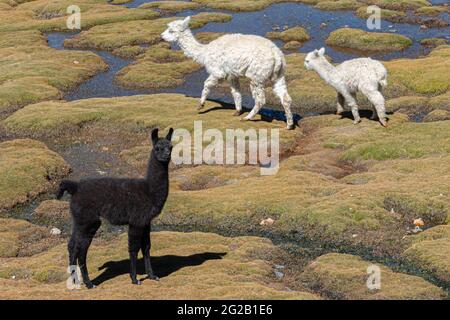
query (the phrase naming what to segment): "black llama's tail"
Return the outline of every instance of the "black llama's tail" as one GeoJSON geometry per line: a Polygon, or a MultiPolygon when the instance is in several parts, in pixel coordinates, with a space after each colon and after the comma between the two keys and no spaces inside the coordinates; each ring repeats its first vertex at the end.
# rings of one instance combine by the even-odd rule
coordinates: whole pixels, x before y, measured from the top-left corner
{"type": "Polygon", "coordinates": [[[63,180],[60,184],[59,190],[57,195],[57,199],[61,199],[64,194],[64,193],[66,190],[69,194],[74,195],[77,191],[78,187],[78,183],[68,180],[63,180]]]}

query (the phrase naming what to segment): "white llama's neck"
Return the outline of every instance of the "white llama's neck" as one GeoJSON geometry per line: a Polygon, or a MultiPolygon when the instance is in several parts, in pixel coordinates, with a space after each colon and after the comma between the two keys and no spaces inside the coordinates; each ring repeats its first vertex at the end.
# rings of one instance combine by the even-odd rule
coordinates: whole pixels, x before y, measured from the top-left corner
{"type": "Polygon", "coordinates": [[[195,38],[190,29],[187,29],[180,35],[178,40],[178,44],[185,54],[187,56],[193,59],[197,62],[201,64],[203,64],[203,54],[205,50],[204,49],[205,45],[199,43],[195,38]]]}
{"type": "Polygon", "coordinates": [[[321,78],[325,80],[328,84],[333,85],[334,85],[337,80],[338,82],[338,76],[336,68],[329,62],[324,58],[321,58],[317,63],[315,67],[316,72],[321,76],[321,78]]]}

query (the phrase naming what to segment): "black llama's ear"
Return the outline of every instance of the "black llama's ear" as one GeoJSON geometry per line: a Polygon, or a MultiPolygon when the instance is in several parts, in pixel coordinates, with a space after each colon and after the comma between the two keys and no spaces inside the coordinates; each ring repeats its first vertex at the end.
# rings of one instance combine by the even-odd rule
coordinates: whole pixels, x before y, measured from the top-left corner
{"type": "Polygon", "coordinates": [[[168,133],[166,137],[167,140],[171,141],[173,132],[174,132],[174,129],[172,128],[170,128],[168,133]]]}
{"type": "Polygon", "coordinates": [[[151,135],[151,139],[154,146],[158,140],[158,128],[156,128],[152,130],[151,135]]]}

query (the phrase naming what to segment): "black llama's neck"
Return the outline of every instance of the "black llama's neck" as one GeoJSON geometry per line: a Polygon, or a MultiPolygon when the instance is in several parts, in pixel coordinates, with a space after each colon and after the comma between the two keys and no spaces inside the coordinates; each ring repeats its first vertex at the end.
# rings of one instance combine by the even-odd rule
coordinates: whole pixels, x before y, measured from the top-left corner
{"type": "Polygon", "coordinates": [[[152,153],[148,165],[147,176],[146,178],[150,197],[155,206],[161,210],[166,200],[168,195],[169,184],[168,169],[169,162],[161,162],[157,160],[153,152],[152,153]]]}

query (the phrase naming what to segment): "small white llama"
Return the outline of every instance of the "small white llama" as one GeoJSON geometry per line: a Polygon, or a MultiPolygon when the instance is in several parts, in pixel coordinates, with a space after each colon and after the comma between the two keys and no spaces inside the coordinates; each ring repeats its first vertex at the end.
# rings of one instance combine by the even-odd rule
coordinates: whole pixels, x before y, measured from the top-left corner
{"type": "Polygon", "coordinates": [[[278,96],[285,111],[287,122],[287,129],[294,129],[293,116],[291,110],[292,100],[288,93],[284,74],[285,72],[286,62],[283,54],[279,48],[269,40],[260,36],[236,34],[224,35],[206,45],[201,44],[197,41],[189,28],[190,16],[182,20],[174,21],[168,24],[168,28],[160,35],[164,40],[178,44],[186,55],[205,67],[209,75],[204,84],[199,109],[203,107],[210,91],[220,80],[225,79],[229,81],[236,109],[235,116],[239,116],[243,113],[242,108],[242,96],[240,90],[239,77],[246,77],[251,80],[250,86],[255,105],[251,111],[243,120],[250,120],[258,113],[265,103],[265,94],[264,90],[266,82],[272,83],[274,92],[278,96]]]}
{"type": "Polygon", "coordinates": [[[324,57],[325,49],[321,48],[320,50],[315,50],[307,54],[305,61],[305,67],[309,70],[314,70],[329,84],[335,88],[338,94],[337,114],[342,114],[345,103],[350,107],[354,118],[354,124],[360,123],[360,119],[356,97],[358,91],[366,96],[375,109],[371,119],[376,119],[376,115],[383,126],[387,126],[385,110],[385,100],[381,92],[382,88],[387,86],[387,71],[381,62],[367,58],[359,58],[346,61],[335,67],[324,57]]]}

